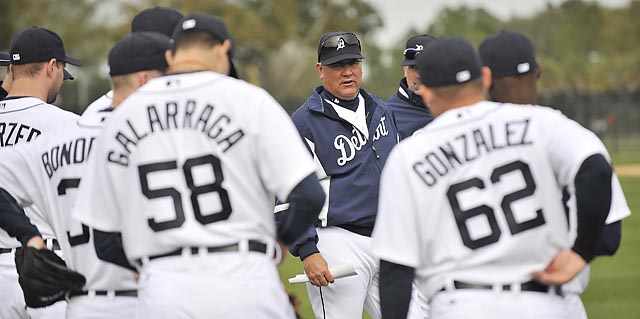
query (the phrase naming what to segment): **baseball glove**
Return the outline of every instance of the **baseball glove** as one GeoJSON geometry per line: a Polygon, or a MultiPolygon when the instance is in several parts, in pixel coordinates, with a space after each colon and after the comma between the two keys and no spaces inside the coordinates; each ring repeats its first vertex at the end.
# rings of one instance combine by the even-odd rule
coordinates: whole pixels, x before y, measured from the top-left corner
{"type": "Polygon", "coordinates": [[[65,262],[51,250],[45,249],[40,250],[30,247],[25,247],[17,251],[15,257],[16,266],[19,276],[19,283],[23,291],[26,303],[28,307],[39,308],[48,306],[58,301],[63,300],[68,292],[81,290],[86,281],[85,276],[66,267],[65,262]]]}

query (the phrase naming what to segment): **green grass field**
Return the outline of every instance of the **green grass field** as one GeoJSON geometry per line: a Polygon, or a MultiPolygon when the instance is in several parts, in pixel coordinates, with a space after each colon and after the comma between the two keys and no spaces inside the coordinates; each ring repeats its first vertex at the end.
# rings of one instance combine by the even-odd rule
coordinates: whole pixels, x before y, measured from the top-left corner
{"type": "MultiPolygon", "coordinates": [[[[590,319],[625,319],[640,318],[640,195],[640,178],[620,178],[629,205],[634,214],[623,221],[623,230],[622,243],[620,249],[614,257],[598,257],[592,265],[590,285],[582,297],[590,319]]],[[[303,272],[302,265],[297,258],[290,255],[280,269],[280,274],[287,289],[296,294],[300,302],[300,312],[305,319],[310,319],[314,318],[304,284],[291,285],[285,280],[303,272]]]]}

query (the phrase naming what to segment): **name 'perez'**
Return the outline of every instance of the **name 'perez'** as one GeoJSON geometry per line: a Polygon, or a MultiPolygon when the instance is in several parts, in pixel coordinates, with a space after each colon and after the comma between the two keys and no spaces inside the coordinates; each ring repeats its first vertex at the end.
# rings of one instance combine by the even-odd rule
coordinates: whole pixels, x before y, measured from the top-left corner
{"type": "Polygon", "coordinates": [[[109,150],[107,161],[125,166],[129,165],[129,156],[140,141],[155,133],[171,130],[188,129],[201,132],[221,146],[222,152],[226,152],[244,137],[244,131],[236,126],[228,115],[216,111],[215,105],[210,104],[200,105],[194,100],[188,100],[179,106],[176,101],[169,101],[162,105],[150,105],[146,107],[147,119],[146,124],[138,119],[134,120],[126,119],[126,126],[117,131],[114,137],[118,146],[113,150],[109,150]]]}
{"type": "Polygon", "coordinates": [[[417,162],[413,164],[413,171],[421,178],[423,182],[429,186],[435,185],[440,178],[459,167],[467,163],[474,161],[482,155],[490,153],[497,150],[524,145],[530,145],[534,143],[527,139],[527,135],[529,126],[529,119],[507,122],[502,125],[489,124],[488,126],[480,128],[476,128],[457,136],[431,150],[417,162]]]}

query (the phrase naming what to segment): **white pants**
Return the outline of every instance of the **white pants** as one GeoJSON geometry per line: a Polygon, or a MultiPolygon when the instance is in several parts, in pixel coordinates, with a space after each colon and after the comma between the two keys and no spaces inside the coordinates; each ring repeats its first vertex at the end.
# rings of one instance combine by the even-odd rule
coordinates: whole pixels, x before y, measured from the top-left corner
{"type": "Polygon", "coordinates": [[[15,263],[15,250],[10,253],[6,253],[0,254],[0,319],[64,319],[67,305],[65,301],[61,301],[47,307],[41,308],[27,308],[22,290],[18,282],[18,275],[15,263]]]}
{"type": "Polygon", "coordinates": [[[141,276],[138,288],[138,309],[137,314],[139,319],[178,318],[196,318],[219,319],[236,318],[240,319],[255,318],[276,318],[280,319],[295,318],[295,314],[279,277],[274,260],[267,254],[255,252],[219,252],[198,256],[186,255],[154,259],[141,267],[141,276]]]}
{"type": "MultiPolygon", "coordinates": [[[[307,283],[307,290],[316,318],[321,319],[341,319],[362,318],[363,307],[372,319],[377,319],[381,318],[379,291],[379,261],[371,254],[371,238],[353,233],[338,227],[317,228],[319,240],[317,247],[330,268],[347,264],[353,264],[358,275],[350,277],[338,279],[331,285],[320,288],[307,283]]],[[[414,286],[408,318],[428,318],[428,305],[425,299],[419,296],[414,286]]]]}
{"type": "Polygon", "coordinates": [[[590,267],[588,264],[587,267],[580,272],[575,278],[562,286],[565,295],[565,299],[568,305],[571,314],[571,318],[583,319],[587,319],[587,316],[585,308],[580,296],[586,289],[588,285],[589,281],[590,273],[590,267]]]}
{"type": "Polygon", "coordinates": [[[573,319],[570,315],[564,298],[549,293],[533,292],[496,292],[488,290],[459,289],[454,291],[437,293],[431,300],[431,319],[510,319],[514,318],[523,319],[573,319]]]}
{"type": "Polygon", "coordinates": [[[69,299],[67,309],[66,319],[131,319],[135,318],[137,309],[138,298],[125,296],[112,297],[104,296],[76,296],[69,299]]]}
{"type": "Polygon", "coordinates": [[[574,319],[587,319],[588,317],[583,303],[580,297],[580,295],[571,293],[569,294],[565,294],[565,301],[566,301],[569,313],[569,318],[574,319]]]}

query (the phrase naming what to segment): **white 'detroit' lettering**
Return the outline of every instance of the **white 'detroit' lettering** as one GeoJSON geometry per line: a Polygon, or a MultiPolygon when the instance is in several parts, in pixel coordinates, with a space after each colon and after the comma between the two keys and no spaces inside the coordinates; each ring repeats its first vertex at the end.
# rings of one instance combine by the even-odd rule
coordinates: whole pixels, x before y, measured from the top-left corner
{"type": "MultiPolygon", "coordinates": [[[[354,127],[352,130],[353,135],[350,138],[344,135],[337,135],[334,141],[334,147],[339,151],[341,156],[337,159],[337,163],[339,166],[343,166],[350,161],[354,159],[357,151],[361,150],[363,146],[367,143],[367,138],[358,130],[354,127]]],[[[372,141],[376,141],[383,136],[387,136],[390,132],[386,129],[385,122],[386,117],[382,116],[380,122],[376,128],[376,130],[372,141]]]]}

